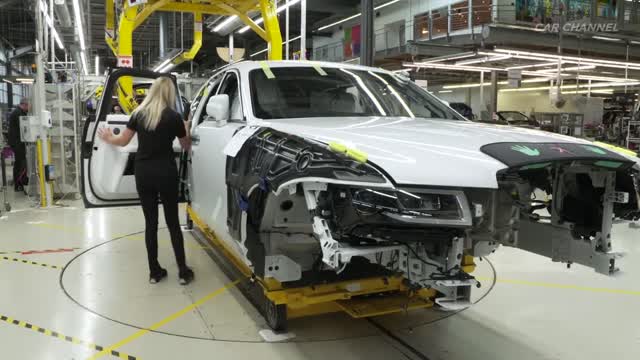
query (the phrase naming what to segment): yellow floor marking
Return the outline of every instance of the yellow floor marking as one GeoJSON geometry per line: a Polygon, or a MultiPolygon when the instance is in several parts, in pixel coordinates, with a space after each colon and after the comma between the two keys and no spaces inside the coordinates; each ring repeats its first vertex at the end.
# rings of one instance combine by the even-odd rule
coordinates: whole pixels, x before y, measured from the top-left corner
{"type": "MultiPolygon", "coordinates": [[[[105,348],[93,343],[69,336],[50,330],[31,324],[25,321],[14,319],[0,314],[0,322],[3,322],[7,324],[16,326],[41,334],[55,338],[77,345],[82,345],[94,351],[101,351],[105,348]]],[[[108,355],[119,358],[130,360],[139,360],[139,358],[113,350],[108,355]]]]}
{"type": "Polygon", "coordinates": [[[152,325],[148,328],[139,330],[128,337],[106,348],[100,352],[87,359],[88,360],[95,360],[105,355],[109,355],[112,351],[121,347],[129,343],[154,330],[156,330],[169,323],[179,318],[217,296],[223,293],[230,288],[238,284],[241,280],[237,280],[222,287],[205,296],[194,303],[171,315],[152,325]]]}
{"type": "MultiPolygon", "coordinates": [[[[577,285],[563,284],[552,283],[522,280],[497,278],[499,279],[495,280],[499,283],[505,283],[519,285],[524,285],[528,286],[552,288],[559,289],[563,289],[583,291],[593,292],[600,293],[606,293],[626,295],[640,296],[640,291],[620,289],[602,288],[589,287],[577,285]]],[[[490,281],[490,278],[486,278],[476,277],[476,279],[486,281],[490,281]]]]}
{"type": "Polygon", "coordinates": [[[0,261],[4,260],[22,264],[26,264],[31,265],[42,267],[57,269],[62,269],[63,266],[46,264],[32,261],[26,259],[14,258],[6,257],[1,255],[0,260],[0,261]]]}

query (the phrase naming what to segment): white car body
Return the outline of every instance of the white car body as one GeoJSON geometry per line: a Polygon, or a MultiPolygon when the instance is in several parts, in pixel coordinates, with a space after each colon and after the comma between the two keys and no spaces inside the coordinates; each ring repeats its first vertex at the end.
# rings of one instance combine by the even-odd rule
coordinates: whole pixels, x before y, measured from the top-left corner
{"type": "MultiPolygon", "coordinates": [[[[264,119],[256,116],[254,96],[264,96],[269,101],[278,101],[275,95],[258,88],[258,94],[252,94],[252,72],[258,72],[263,84],[294,68],[333,74],[343,71],[359,81],[352,86],[368,92],[356,73],[381,79],[398,102],[406,105],[383,78],[403,86],[407,80],[383,70],[343,64],[310,62],[246,62],[226,67],[213,76],[196,97],[191,108],[193,147],[188,174],[188,196],[191,207],[259,278],[273,278],[284,284],[303,281],[310,272],[339,274],[370,265],[379,268],[376,273],[400,273],[417,288],[432,287],[439,291],[438,305],[453,308],[468,306],[471,287],[477,282],[462,270],[465,256],[482,257],[496,250],[500,244],[522,248],[549,257],[554,261],[583,264],[609,275],[616,270],[610,235],[612,217],[634,219],[638,218],[637,161],[579,139],[535,130],[482,124],[464,120],[403,116],[363,115],[264,119]],[[306,153],[319,163],[325,160],[360,175],[318,175],[299,163],[306,153]],[[238,96],[228,100],[230,109],[219,109],[226,102],[223,87],[230,83],[227,76],[239,78],[238,96]],[[272,167],[275,160],[291,163],[280,180],[272,167]],[[531,200],[535,193],[545,192],[557,202],[531,200]],[[522,162],[523,154],[533,157],[546,156],[544,161],[522,162]],[[385,200],[399,204],[397,209],[377,202],[385,200]],[[285,154],[279,145],[269,145],[272,140],[292,150],[285,154]],[[519,159],[501,158],[504,151],[519,159]],[[300,176],[290,175],[296,165],[300,176]],[[596,218],[597,226],[587,223],[596,218]]],[[[86,206],[135,204],[136,193],[132,174],[123,174],[128,155],[136,150],[135,142],[125,149],[110,149],[99,141],[90,127],[85,136],[90,145],[83,155],[84,195],[86,206]]],[[[98,126],[122,127],[125,119],[98,115],[98,126]]],[[[349,108],[351,97],[335,91],[342,107],[349,108]]],[[[439,101],[424,91],[425,101],[439,101]]]]}

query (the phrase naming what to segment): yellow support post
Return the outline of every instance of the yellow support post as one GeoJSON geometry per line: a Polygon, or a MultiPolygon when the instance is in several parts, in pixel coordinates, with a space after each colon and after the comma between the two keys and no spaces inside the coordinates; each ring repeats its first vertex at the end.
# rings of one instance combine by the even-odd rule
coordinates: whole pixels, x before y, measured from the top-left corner
{"type": "MultiPolygon", "coordinates": [[[[137,12],[137,7],[130,7],[125,3],[125,8],[121,15],[119,22],[118,31],[117,52],[116,57],[126,56],[131,57],[133,56],[132,50],[133,34],[137,12]]],[[[138,104],[135,100],[133,90],[133,78],[127,76],[119,78],[117,91],[120,105],[123,111],[127,114],[131,114],[138,104]]]]}
{"type": "Polygon", "coordinates": [[[181,55],[178,62],[174,61],[175,65],[188,60],[193,60],[202,46],[202,38],[203,22],[202,13],[196,12],[194,15],[194,33],[193,44],[189,51],[186,52],[181,55]]]}
{"type": "Polygon", "coordinates": [[[42,140],[38,139],[36,143],[37,157],[37,163],[39,176],[40,198],[41,207],[47,207],[46,200],[46,193],[44,173],[43,153],[43,149],[42,140]]]}
{"type": "MultiPolygon", "coordinates": [[[[47,162],[48,160],[49,165],[53,162],[51,161],[52,147],[52,143],[50,138],[47,138],[48,152],[48,157],[47,162]]],[[[51,193],[51,198],[53,202],[54,190],[53,182],[49,182],[50,191],[51,193]]]]}
{"type": "Polygon", "coordinates": [[[282,38],[277,17],[275,2],[275,0],[260,0],[260,6],[264,23],[265,31],[266,31],[269,44],[269,60],[282,60],[282,38]]]}
{"type": "Polygon", "coordinates": [[[105,22],[105,40],[109,47],[110,47],[114,54],[118,54],[115,47],[115,21],[114,4],[114,0],[105,0],[105,12],[106,10],[105,17],[106,15],[105,22]]]}

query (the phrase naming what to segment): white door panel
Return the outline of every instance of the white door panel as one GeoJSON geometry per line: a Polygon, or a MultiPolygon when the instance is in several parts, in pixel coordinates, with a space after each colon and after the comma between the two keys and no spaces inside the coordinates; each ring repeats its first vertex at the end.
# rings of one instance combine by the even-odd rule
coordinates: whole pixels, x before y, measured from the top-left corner
{"type": "MultiPolygon", "coordinates": [[[[90,180],[92,184],[94,194],[98,197],[107,200],[112,200],[126,198],[137,198],[134,174],[124,174],[129,160],[130,154],[136,154],[138,147],[137,135],[134,135],[130,143],[124,147],[120,147],[108,144],[98,137],[94,141],[93,153],[90,162],[90,180]]],[[[128,115],[108,115],[106,123],[100,123],[97,128],[110,128],[114,134],[120,134],[125,130],[129,117],[128,115]]]]}
{"type": "MultiPolygon", "coordinates": [[[[129,115],[112,113],[115,105],[129,104],[142,101],[153,81],[159,77],[169,77],[180,94],[175,79],[172,75],[161,74],[139,69],[118,68],[110,70],[106,80],[97,112],[88,118],[83,129],[83,137],[81,146],[82,166],[82,195],[86,207],[125,206],[139,204],[134,172],[134,165],[135,155],[138,150],[138,139],[136,134],[127,146],[123,147],[113,146],[102,141],[97,135],[97,129],[109,127],[116,136],[124,132],[130,119],[129,115]],[[127,90],[127,86],[133,87],[127,90]]],[[[173,144],[177,159],[182,150],[179,142],[176,138],[173,144]]],[[[177,100],[175,108],[179,113],[183,113],[183,104],[182,100],[177,100]]],[[[183,193],[179,193],[182,200],[183,193]]]]}
{"type": "Polygon", "coordinates": [[[230,244],[236,245],[234,240],[230,236],[227,229],[227,197],[226,174],[226,156],[222,151],[235,132],[244,124],[231,122],[219,128],[214,121],[204,121],[193,130],[193,135],[200,140],[192,146],[192,158],[190,179],[191,183],[190,190],[193,208],[217,234],[222,240],[230,244]]]}

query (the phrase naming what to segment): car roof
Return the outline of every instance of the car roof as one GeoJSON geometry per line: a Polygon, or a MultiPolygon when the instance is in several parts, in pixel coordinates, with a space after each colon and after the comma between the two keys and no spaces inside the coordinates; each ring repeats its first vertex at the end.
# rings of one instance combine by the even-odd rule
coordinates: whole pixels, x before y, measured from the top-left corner
{"type": "Polygon", "coordinates": [[[362,66],[353,64],[319,61],[308,61],[290,60],[270,61],[272,60],[264,61],[255,61],[247,60],[238,62],[226,67],[226,69],[237,69],[243,72],[247,72],[256,69],[261,69],[265,64],[269,67],[277,68],[282,67],[308,67],[319,66],[323,68],[334,68],[358,70],[373,71],[394,74],[387,70],[379,68],[362,66]]]}

